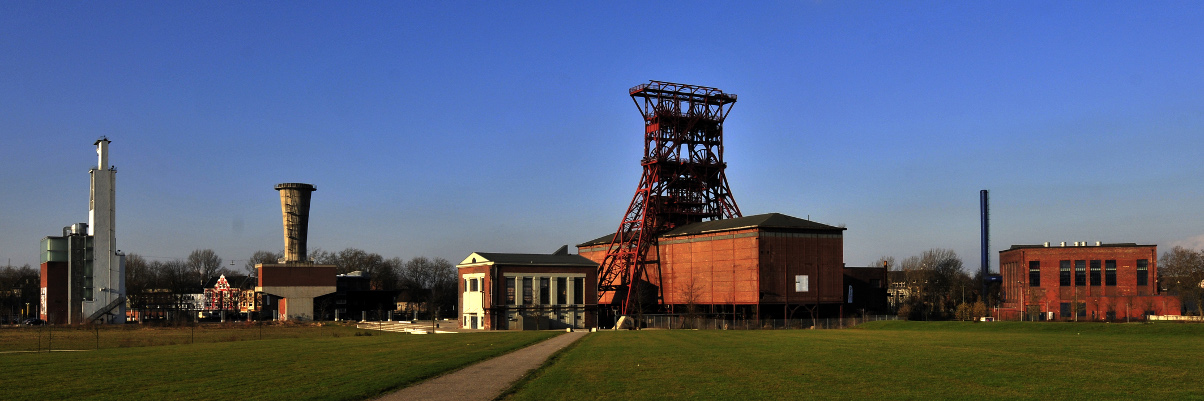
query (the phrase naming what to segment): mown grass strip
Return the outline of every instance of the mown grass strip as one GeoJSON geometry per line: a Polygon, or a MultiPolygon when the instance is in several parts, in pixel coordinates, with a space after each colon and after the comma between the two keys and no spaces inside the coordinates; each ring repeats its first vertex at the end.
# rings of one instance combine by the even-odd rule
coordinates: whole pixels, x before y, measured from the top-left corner
{"type": "Polygon", "coordinates": [[[97,351],[0,355],[0,371],[5,372],[4,399],[19,400],[74,399],[169,399],[176,400],[209,399],[289,400],[304,399],[331,400],[352,400],[370,398],[443,373],[538,342],[558,334],[554,332],[508,332],[434,335],[415,335],[380,333],[370,336],[317,337],[209,343],[133,348],[102,349],[97,351]]]}

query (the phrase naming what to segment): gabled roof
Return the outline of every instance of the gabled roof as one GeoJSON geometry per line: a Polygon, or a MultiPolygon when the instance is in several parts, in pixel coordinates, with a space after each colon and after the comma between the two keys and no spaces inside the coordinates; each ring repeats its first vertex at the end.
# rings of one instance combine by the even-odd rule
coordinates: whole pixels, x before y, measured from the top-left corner
{"type": "MultiPolygon", "coordinates": [[[[778,213],[763,214],[729,219],[722,219],[684,225],[663,233],[661,237],[669,237],[754,228],[773,228],[812,231],[843,231],[847,228],[832,226],[778,213]]],[[[606,244],[610,243],[615,234],[608,235],[577,245],[579,247],[606,244]]]]}
{"type": "Polygon", "coordinates": [[[596,245],[609,244],[613,238],[615,234],[611,233],[595,239],[576,245],[578,247],[582,247],[596,245]]]}
{"type": "Polygon", "coordinates": [[[254,278],[249,276],[233,274],[228,276],[223,274],[216,277],[211,277],[203,284],[202,288],[214,288],[223,277],[230,288],[236,288],[245,289],[254,287],[254,278]]]}
{"type": "Polygon", "coordinates": [[[579,255],[557,254],[539,254],[474,252],[468,257],[463,260],[459,265],[487,264],[522,265],[533,266],[566,266],[597,267],[596,263],[586,258],[579,255]]]}

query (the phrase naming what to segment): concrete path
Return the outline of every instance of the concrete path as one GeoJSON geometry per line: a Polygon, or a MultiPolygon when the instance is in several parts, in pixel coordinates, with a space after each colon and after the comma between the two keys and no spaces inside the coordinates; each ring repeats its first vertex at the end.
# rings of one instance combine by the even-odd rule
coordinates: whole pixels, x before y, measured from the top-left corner
{"type": "Polygon", "coordinates": [[[507,354],[474,364],[460,370],[403,389],[378,399],[388,401],[413,400],[477,400],[484,401],[493,400],[515,382],[532,370],[542,365],[549,356],[585,335],[586,330],[563,334],[507,354]]]}

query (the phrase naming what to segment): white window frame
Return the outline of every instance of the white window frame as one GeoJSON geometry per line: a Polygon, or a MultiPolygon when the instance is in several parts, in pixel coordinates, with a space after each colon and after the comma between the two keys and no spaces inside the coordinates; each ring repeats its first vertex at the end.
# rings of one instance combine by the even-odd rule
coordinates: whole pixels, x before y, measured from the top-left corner
{"type": "Polygon", "coordinates": [[[555,303],[558,285],[555,278],[562,277],[567,278],[566,285],[569,287],[566,292],[566,305],[573,305],[574,296],[576,292],[572,284],[572,278],[585,278],[587,274],[577,273],[503,273],[503,279],[514,277],[516,281],[516,289],[515,306],[522,306],[522,279],[528,277],[533,278],[532,292],[533,306],[546,305],[561,305],[555,303]],[[549,300],[544,300],[539,299],[539,278],[549,278],[550,282],[549,289],[549,300]]]}
{"type": "Polygon", "coordinates": [[[462,278],[465,282],[464,293],[475,292],[483,292],[483,280],[485,276],[485,273],[472,273],[468,274],[463,274],[462,278]],[[470,281],[475,280],[477,285],[477,291],[471,291],[471,286],[470,281]]]}

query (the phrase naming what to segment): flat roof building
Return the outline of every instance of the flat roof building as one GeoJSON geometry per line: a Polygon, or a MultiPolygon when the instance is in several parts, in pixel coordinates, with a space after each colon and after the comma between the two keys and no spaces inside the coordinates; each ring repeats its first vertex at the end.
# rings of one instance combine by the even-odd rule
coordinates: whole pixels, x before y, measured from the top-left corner
{"type": "Polygon", "coordinates": [[[1000,265],[1003,299],[1000,310],[1000,318],[1021,319],[1100,320],[1122,320],[1153,315],[1180,315],[1179,301],[1174,297],[1160,294],[1157,282],[1157,245],[1139,245],[1135,243],[1095,243],[1077,242],[1070,245],[1063,243],[1056,245],[1014,245],[1009,249],[1000,252],[1000,265]]]}

